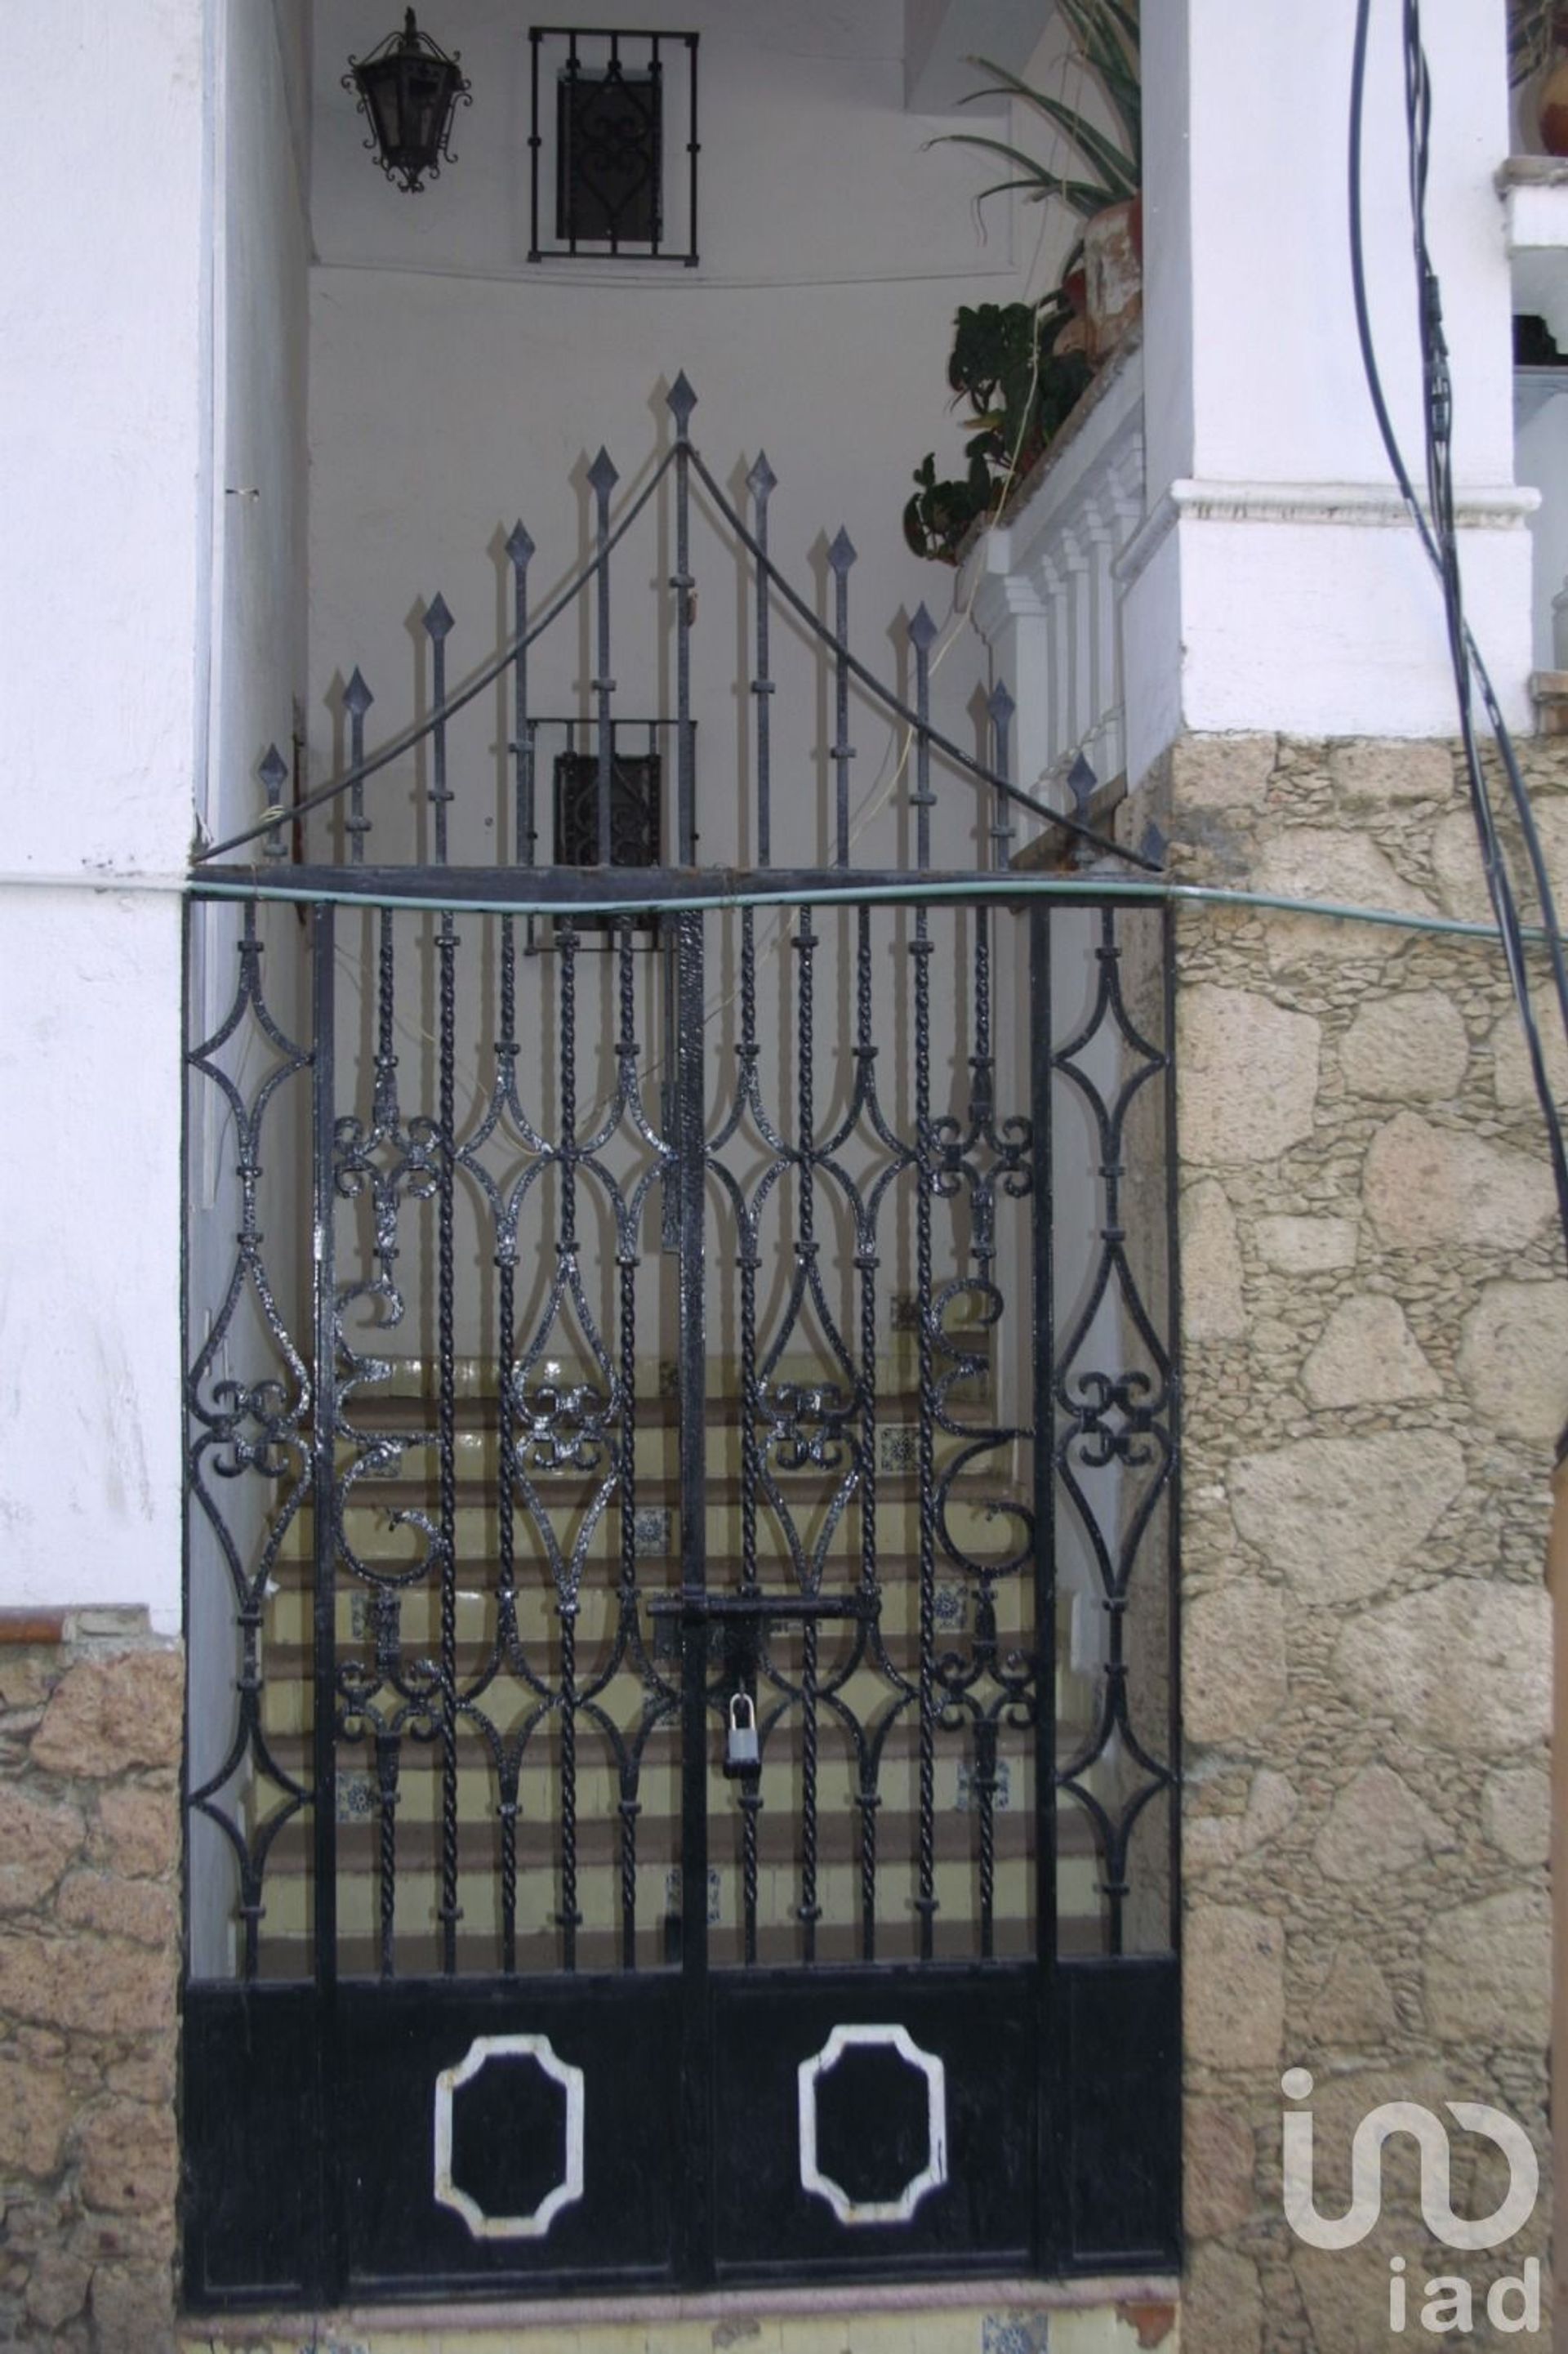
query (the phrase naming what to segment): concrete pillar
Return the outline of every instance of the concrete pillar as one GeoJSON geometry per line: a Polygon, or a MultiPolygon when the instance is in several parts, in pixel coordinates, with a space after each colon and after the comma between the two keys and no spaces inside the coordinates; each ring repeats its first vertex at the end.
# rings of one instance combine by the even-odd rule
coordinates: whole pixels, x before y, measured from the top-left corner
{"type": "MultiPolygon", "coordinates": [[[[1135,779],[1181,729],[1394,737],[1451,733],[1454,710],[1441,601],[1394,489],[1364,383],[1352,302],[1346,167],[1355,0],[1323,0],[1308,19],[1287,0],[1173,0],[1144,24],[1148,517],[1124,558],[1130,772],[1135,779]]],[[[1468,610],[1511,723],[1528,725],[1530,494],[1513,487],[1509,269],[1494,172],[1509,148],[1503,11],[1461,0],[1426,0],[1422,15],[1435,94],[1428,227],[1453,355],[1457,493],[1468,610]]],[[[1398,7],[1374,0],[1368,66],[1364,179],[1368,285],[1380,361],[1398,431],[1417,482],[1424,472],[1398,7]]]]}

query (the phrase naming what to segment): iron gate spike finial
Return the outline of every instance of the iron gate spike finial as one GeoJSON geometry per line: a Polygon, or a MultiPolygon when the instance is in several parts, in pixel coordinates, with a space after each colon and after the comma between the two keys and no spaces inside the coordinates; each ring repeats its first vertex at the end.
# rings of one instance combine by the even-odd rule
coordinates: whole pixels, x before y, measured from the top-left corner
{"type": "Polygon", "coordinates": [[[587,480],[589,486],[599,498],[607,498],[619,478],[618,471],[609,458],[607,449],[601,445],[588,472],[587,480]]]}
{"type": "Polygon", "coordinates": [[[1085,755],[1081,751],[1075,760],[1066,780],[1080,813],[1086,812],[1098,784],[1097,775],[1085,755]]]}
{"type": "Polygon", "coordinates": [[[514,568],[524,569],[535,552],[535,545],[519,518],[514,524],[505,542],[505,550],[514,568]]]}
{"type": "Polygon", "coordinates": [[[351,716],[362,717],[375,699],[356,663],[344,690],[344,705],[351,716]]]}
{"type": "Polygon", "coordinates": [[[993,726],[1003,728],[1013,716],[1016,706],[1013,699],[1004,682],[998,682],[988,701],[987,710],[993,726]]]}
{"type": "Polygon", "coordinates": [[[424,618],[424,627],[432,639],[444,640],[453,626],[453,617],[442,595],[438,591],[427,609],[424,618]]]}
{"type": "Polygon", "coordinates": [[[841,526],[830,546],[827,558],[831,570],[842,577],[857,560],[857,552],[844,527],[841,526]]]}
{"type": "Polygon", "coordinates": [[[270,744],[258,769],[259,779],[266,791],[268,806],[264,815],[275,820],[269,831],[264,846],[266,857],[272,860],[281,860],[286,854],[281,822],[282,812],[281,793],[289,773],[287,766],[275,742],[270,744]]]}
{"type": "Polygon", "coordinates": [[[759,505],[765,505],[777,483],[777,480],[764,451],[759,450],[756,461],[746,477],[747,486],[759,505]]]}
{"type": "Polygon", "coordinates": [[[938,637],[938,629],[923,599],[907,624],[907,636],[918,653],[927,653],[938,637]]]}
{"type": "Polygon", "coordinates": [[[697,397],[683,368],[678,374],[667,396],[667,404],[675,420],[678,437],[683,440],[687,439],[691,417],[697,403],[697,397]]]}

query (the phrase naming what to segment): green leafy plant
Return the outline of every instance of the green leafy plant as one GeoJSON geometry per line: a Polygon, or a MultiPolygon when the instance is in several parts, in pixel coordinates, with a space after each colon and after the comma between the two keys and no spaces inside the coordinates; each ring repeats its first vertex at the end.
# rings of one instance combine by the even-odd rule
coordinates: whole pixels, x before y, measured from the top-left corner
{"type": "Polygon", "coordinates": [[[1508,22],[1510,80],[1515,88],[1542,68],[1568,31],[1568,10],[1560,0],[1510,0],[1508,22]]]}
{"type": "Polygon", "coordinates": [[[1020,302],[959,308],[948,376],[957,400],[968,399],[972,433],[965,447],[967,471],[959,478],[938,481],[934,454],[928,452],[915,472],[916,493],[906,504],[903,520],[906,543],[916,554],[956,565],[965,535],[978,520],[995,517],[1009,492],[1026,475],[1075,404],[1090,377],[1089,364],[1080,353],[1056,355],[1051,347],[1070,309],[1065,297],[1056,293],[1038,305],[1020,302]]]}
{"type": "Polygon", "coordinates": [[[1037,113],[1077,152],[1078,170],[1059,172],[1007,141],[969,133],[943,133],[933,143],[959,143],[1001,158],[1012,173],[980,192],[979,201],[1010,189],[1021,190],[1031,203],[1055,196],[1084,219],[1139,192],[1141,182],[1141,129],[1139,32],[1136,0],[1057,0],[1081,58],[1099,86],[1120,132],[1120,144],[1065,101],[1039,90],[992,60],[978,56],[969,61],[993,79],[967,95],[965,102],[1000,94],[1021,101],[1037,113]]]}
{"type": "MultiPolygon", "coordinates": [[[[1081,242],[1066,258],[1062,286],[1038,303],[985,304],[958,311],[948,375],[956,399],[969,402],[966,472],[956,479],[938,480],[934,454],[928,453],[915,472],[916,491],[903,514],[906,540],[915,553],[956,565],[962,544],[976,522],[995,518],[1071,413],[1090,378],[1092,366],[1081,351],[1055,349],[1063,329],[1082,308],[1081,242]]],[[[969,146],[1005,160],[1012,175],[981,192],[981,198],[1016,188],[1035,203],[1055,196],[1086,221],[1112,205],[1137,197],[1141,183],[1140,82],[1139,0],[1057,0],[1083,64],[1099,86],[1120,140],[1090,122],[1081,111],[983,57],[969,61],[993,78],[969,97],[1005,95],[1033,109],[1075,151],[1077,168],[1060,172],[1008,142],[965,133],[944,134],[945,142],[969,146]]]]}

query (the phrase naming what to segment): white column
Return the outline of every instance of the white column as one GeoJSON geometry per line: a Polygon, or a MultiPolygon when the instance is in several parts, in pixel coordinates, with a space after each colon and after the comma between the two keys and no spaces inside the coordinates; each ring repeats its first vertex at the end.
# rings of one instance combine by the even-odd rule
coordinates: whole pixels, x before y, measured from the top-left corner
{"type": "MultiPolygon", "coordinates": [[[[1449,734],[1456,716],[1440,599],[1393,488],[1365,387],[1356,336],[1349,245],[1347,161],[1354,1],[1171,0],[1144,22],[1148,521],[1124,558],[1130,772],[1135,779],[1180,729],[1392,735],[1449,734]]],[[[1492,178],[1509,145],[1503,8],[1470,0],[1425,0],[1423,15],[1435,96],[1428,226],[1453,360],[1457,492],[1468,611],[1511,721],[1528,725],[1530,506],[1512,479],[1510,297],[1501,207],[1492,178]]],[[[1372,0],[1365,149],[1366,268],[1378,353],[1397,428],[1417,482],[1424,474],[1397,0],[1372,0]]]]}
{"type": "Polygon", "coordinates": [[[188,847],[206,693],[207,478],[207,6],[196,0],[128,10],[122,0],[80,0],[75,8],[7,11],[7,69],[16,87],[48,94],[12,121],[12,220],[0,277],[8,559],[0,577],[1,707],[6,712],[5,824],[0,839],[0,976],[6,1108],[0,1171],[5,1377],[0,1400],[0,1601],[14,1606],[145,1604],[164,1631],[179,1627],[181,1522],[179,1256],[181,1055],[181,874],[188,847]]]}

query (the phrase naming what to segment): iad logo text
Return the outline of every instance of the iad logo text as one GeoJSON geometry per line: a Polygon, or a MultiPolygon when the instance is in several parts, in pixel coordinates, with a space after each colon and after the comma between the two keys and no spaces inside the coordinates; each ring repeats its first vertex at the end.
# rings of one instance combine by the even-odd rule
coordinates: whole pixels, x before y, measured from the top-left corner
{"type": "MultiPolygon", "coordinates": [[[[1410,2134],[1419,2149],[1421,2213],[1428,2232],[1445,2245],[1467,2253],[1499,2247],[1520,2232],[1533,2212],[1539,2190],[1539,2164],[1531,2144],[1517,2120],[1485,2103],[1446,2102],[1444,2106],[1458,2126],[1489,2137],[1502,2152],[1510,2167],[1508,2192],[1490,2215],[1471,2219],[1455,2214],[1450,2199],[1450,2146],[1447,2127],[1432,2110],[1418,2103],[1393,2102],[1378,2105],[1360,2121],[1351,2141],[1351,2202],[1342,2217],[1325,2217],[1317,2207],[1314,2180],[1314,2122],[1310,2110],[1300,2105],[1283,2114],[1284,2207],[1293,2232],[1309,2246],[1340,2252],[1363,2242],[1380,2219],[1383,2146],[1395,2133],[1410,2134]]],[[[1530,2257],[1520,2274],[1495,2278],[1484,2290],[1486,2316],[1500,2335],[1520,2335],[1540,2331],[1540,2260],[1530,2257]]],[[[1425,2281],[1416,2326],[1435,2335],[1472,2328],[1478,2288],[1463,2276],[1452,2274],[1425,2281]]],[[[1404,2256],[1390,2262],[1389,2327],[1394,2335],[1409,2328],[1410,2287],[1404,2256]]],[[[1280,2080],[1287,2100],[1304,2105],[1313,2093],[1313,2079],[1306,2069],[1292,2068],[1280,2080]]]]}

